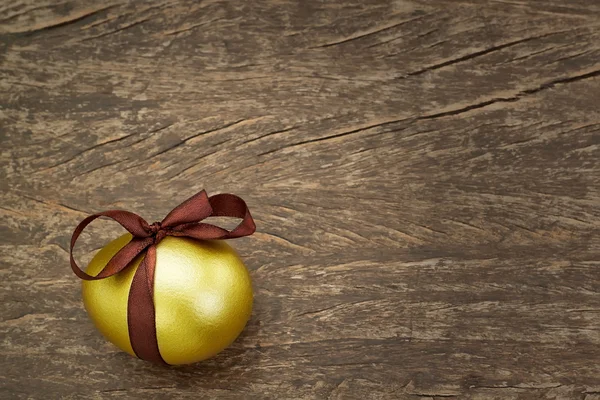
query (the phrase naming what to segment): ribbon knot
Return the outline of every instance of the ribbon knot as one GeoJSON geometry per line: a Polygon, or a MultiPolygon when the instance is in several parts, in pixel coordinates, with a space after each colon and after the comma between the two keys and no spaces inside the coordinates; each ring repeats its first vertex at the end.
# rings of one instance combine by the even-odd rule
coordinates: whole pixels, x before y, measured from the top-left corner
{"type": "Polygon", "coordinates": [[[154,223],[150,225],[151,235],[154,239],[153,244],[158,244],[164,237],[168,236],[168,232],[164,229],[161,227],[161,223],[159,222],[154,222],[154,223]]]}
{"type": "Polygon", "coordinates": [[[144,254],[144,258],[135,272],[129,293],[127,312],[129,334],[132,347],[138,357],[150,361],[166,364],[159,352],[156,333],[155,312],[153,299],[154,275],[156,264],[156,245],[167,236],[187,237],[200,240],[222,240],[250,235],[255,232],[255,224],[245,202],[240,198],[231,194],[221,194],[208,197],[206,192],[202,190],[173,209],[162,221],[149,224],[137,214],[122,210],[109,210],[88,216],[77,226],[71,238],[70,253],[70,261],[73,272],[80,278],[86,280],[97,280],[107,278],[125,270],[138,255],[144,254]],[[133,236],[130,242],[117,252],[102,270],[95,276],[88,275],[76,263],[73,256],[73,249],[80,234],[92,221],[101,217],[108,217],[119,223],[133,236]],[[232,231],[201,221],[210,216],[231,217],[243,219],[232,231]]]}
{"type": "Polygon", "coordinates": [[[161,223],[159,222],[155,222],[151,224],[150,227],[151,232],[154,234],[158,233],[158,232],[161,228],[161,223]]]}

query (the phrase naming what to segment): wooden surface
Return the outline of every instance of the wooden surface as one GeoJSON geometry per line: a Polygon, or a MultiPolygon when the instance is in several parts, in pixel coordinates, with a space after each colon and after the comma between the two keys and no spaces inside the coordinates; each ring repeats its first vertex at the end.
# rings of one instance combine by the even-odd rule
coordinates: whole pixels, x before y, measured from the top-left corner
{"type": "MultiPolygon", "coordinates": [[[[550,1],[268,1],[246,2],[202,1],[124,2],[20,0],[2,2],[0,9],[1,170],[0,399],[199,399],[600,399],[600,2],[594,0],[550,1]],[[203,187],[211,193],[233,192],[246,199],[257,221],[258,233],[233,243],[249,266],[255,290],[255,310],[246,330],[233,346],[212,360],[192,366],[166,369],[131,358],[106,342],[87,319],[80,297],[80,283],[68,266],[67,246],[74,226],[89,213],[116,207],[138,212],[150,221],[160,219],[175,205],[203,187]]],[[[94,224],[80,240],[79,256],[88,261],[96,249],[122,232],[115,223],[94,224]]]]}

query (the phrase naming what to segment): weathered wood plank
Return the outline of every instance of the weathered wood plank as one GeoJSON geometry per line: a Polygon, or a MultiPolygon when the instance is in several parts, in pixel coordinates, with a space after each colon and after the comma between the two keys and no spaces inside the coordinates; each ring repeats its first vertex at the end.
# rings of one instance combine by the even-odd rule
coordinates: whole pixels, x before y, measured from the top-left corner
{"type": "MultiPolygon", "coordinates": [[[[175,1],[135,3],[21,1],[0,5],[1,177],[0,324],[0,398],[262,398],[271,399],[424,398],[511,398],[594,399],[600,397],[600,111],[600,6],[594,1],[383,1],[316,2],[268,1],[241,3],[175,1]],[[135,360],[106,343],[87,319],[80,300],[79,283],[68,268],[68,245],[72,229],[86,214],[113,207],[135,210],[151,221],[160,218],[177,203],[202,187],[214,192],[235,192],[247,200],[259,227],[257,234],[234,243],[250,268],[256,292],[254,314],[241,338],[216,358],[197,365],[167,370],[135,360]]],[[[111,223],[92,225],[77,246],[83,260],[121,231],[111,223]]]]}

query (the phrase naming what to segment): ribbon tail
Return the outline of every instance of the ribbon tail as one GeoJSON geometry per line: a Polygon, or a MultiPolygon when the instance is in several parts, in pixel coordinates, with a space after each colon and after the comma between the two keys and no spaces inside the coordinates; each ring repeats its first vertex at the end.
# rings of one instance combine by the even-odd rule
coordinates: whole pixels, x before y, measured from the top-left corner
{"type": "Polygon", "coordinates": [[[126,245],[114,255],[103,269],[97,275],[94,279],[102,279],[116,274],[128,267],[133,260],[149,246],[153,243],[152,238],[141,238],[133,237],[130,242],[126,245]]]}
{"type": "Polygon", "coordinates": [[[129,294],[128,301],[127,316],[130,341],[135,354],[142,359],[165,365],[166,363],[159,352],[156,328],[156,316],[153,296],[154,276],[156,264],[156,245],[151,245],[147,250],[146,254],[135,273],[133,279],[129,294]]]}

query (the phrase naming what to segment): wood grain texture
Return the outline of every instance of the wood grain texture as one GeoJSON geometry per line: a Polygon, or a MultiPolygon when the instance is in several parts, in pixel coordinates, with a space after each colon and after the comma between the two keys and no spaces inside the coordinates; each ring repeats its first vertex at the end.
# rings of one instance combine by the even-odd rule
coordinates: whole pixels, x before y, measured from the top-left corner
{"type": "MultiPolygon", "coordinates": [[[[218,0],[125,2],[19,0],[0,4],[1,237],[0,254],[0,399],[180,399],[213,398],[236,399],[600,399],[600,2],[588,0],[538,2],[525,0],[293,1],[222,2],[218,0]],[[84,314],[77,280],[68,268],[68,245],[73,228],[86,214],[110,208],[125,208],[154,221],[201,187],[212,193],[233,192],[246,199],[257,221],[258,233],[234,243],[250,269],[256,291],[253,318],[234,345],[212,360],[192,366],[165,369],[136,360],[107,344],[84,314]]],[[[79,253],[84,260],[121,231],[112,223],[98,223],[80,238],[79,253]]]]}

